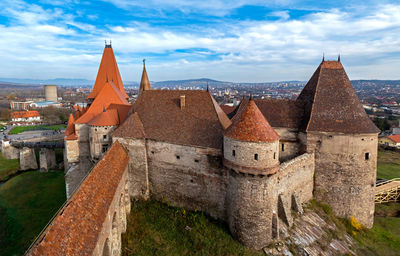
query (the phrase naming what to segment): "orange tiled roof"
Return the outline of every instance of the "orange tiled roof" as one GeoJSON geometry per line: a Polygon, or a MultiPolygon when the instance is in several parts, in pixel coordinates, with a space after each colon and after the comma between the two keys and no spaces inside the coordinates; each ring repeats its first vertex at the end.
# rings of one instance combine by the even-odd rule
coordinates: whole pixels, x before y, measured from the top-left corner
{"type": "Polygon", "coordinates": [[[75,133],[74,116],[71,114],[70,114],[68,122],[67,127],[64,134],[67,136],[71,134],[75,133]]]}
{"type": "Polygon", "coordinates": [[[11,118],[23,118],[36,117],[40,117],[40,113],[39,115],[38,111],[17,111],[19,112],[15,112],[11,113],[11,118]]]}
{"type": "Polygon", "coordinates": [[[115,142],[100,162],[96,165],[71,198],[59,212],[57,215],[27,254],[28,255],[92,255],[98,240],[102,226],[106,218],[117,187],[128,165],[129,157],[125,149],[117,142],[115,142]]]}
{"type": "Polygon", "coordinates": [[[122,93],[123,98],[127,99],[129,98],[124,89],[123,83],[121,78],[116,60],[113,51],[112,47],[105,47],[103,54],[96,79],[93,89],[88,98],[91,99],[95,99],[107,82],[113,82],[118,89],[122,93]]]}
{"type": "Polygon", "coordinates": [[[105,84],[92,103],[82,116],[77,119],[75,123],[88,123],[99,114],[100,114],[111,104],[131,105],[128,102],[114,84],[113,82],[107,82],[105,84]]]}
{"type": "Polygon", "coordinates": [[[237,113],[233,119],[233,123],[226,131],[224,135],[230,138],[243,141],[260,142],[270,142],[278,140],[279,136],[276,132],[270,125],[261,112],[258,108],[254,100],[250,99],[245,107],[243,107],[241,111],[237,113]]]}
{"type": "Polygon", "coordinates": [[[392,136],[388,136],[388,138],[397,143],[400,143],[400,135],[390,135],[392,136]]]}

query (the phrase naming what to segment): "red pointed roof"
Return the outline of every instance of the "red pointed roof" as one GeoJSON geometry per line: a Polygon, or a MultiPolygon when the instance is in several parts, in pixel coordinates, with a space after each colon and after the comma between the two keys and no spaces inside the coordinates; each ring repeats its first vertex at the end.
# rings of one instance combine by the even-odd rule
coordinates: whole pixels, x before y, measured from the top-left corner
{"type": "Polygon", "coordinates": [[[247,104],[233,119],[233,123],[225,132],[224,136],[237,140],[255,142],[270,142],[278,140],[280,136],[277,133],[270,125],[255,103],[254,100],[250,99],[247,104]]]}
{"type": "Polygon", "coordinates": [[[87,98],[94,99],[99,93],[105,84],[109,81],[114,83],[121,93],[124,98],[127,99],[129,98],[124,89],[123,83],[121,78],[116,60],[114,54],[113,50],[110,46],[106,46],[104,50],[100,65],[94,86],[92,91],[87,98]]]}
{"type": "Polygon", "coordinates": [[[296,100],[303,103],[305,107],[304,116],[301,129],[308,131],[334,132],[345,133],[376,133],[380,132],[367,115],[361,104],[355,91],[340,61],[323,61],[317,69],[296,100]]]}
{"type": "Polygon", "coordinates": [[[96,97],[93,102],[81,117],[77,119],[75,123],[87,123],[99,114],[100,114],[111,104],[131,105],[130,104],[114,84],[113,82],[107,82],[96,97]]]}
{"type": "Polygon", "coordinates": [[[75,133],[75,127],[74,122],[75,122],[73,114],[71,113],[69,117],[69,118],[68,122],[67,127],[64,134],[67,136],[71,134],[75,133]]]}

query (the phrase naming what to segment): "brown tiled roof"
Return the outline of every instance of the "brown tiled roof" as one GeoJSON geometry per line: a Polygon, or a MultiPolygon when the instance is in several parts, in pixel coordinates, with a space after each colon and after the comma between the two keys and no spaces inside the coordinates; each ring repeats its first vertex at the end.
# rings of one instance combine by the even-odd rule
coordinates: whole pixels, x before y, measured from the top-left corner
{"type": "Polygon", "coordinates": [[[261,112],[258,108],[254,100],[250,99],[245,104],[235,117],[232,125],[225,131],[225,136],[230,138],[243,141],[260,142],[270,142],[278,140],[279,136],[276,132],[270,125],[261,112]]]}
{"type": "Polygon", "coordinates": [[[112,133],[112,137],[116,137],[133,138],[140,139],[145,138],[145,133],[143,125],[137,112],[135,112],[128,117],[124,123],[112,133]]]}
{"type": "Polygon", "coordinates": [[[128,155],[124,148],[117,142],[115,142],[100,162],[96,165],[71,198],[59,212],[57,215],[27,254],[28,255],[92,255],[99,237],[103,224],[105,221],[116,190],[129,161],[128,155]]]}
{"type": "Polygon", "coordinates": [[[146,90],[150,90],[151,88],[151,87],[146,70],[145,65],[143,65],[142,77],[141,78],[140,88],[139,90],[140,92],[146,90]]]}
{"type": "MultiPolygon", "coordinates": [[[[138,99],[133,106],[131,112],[137,112],[143,125],[146,138],[177,144],[216,148],[219,149],[222,147],[223,133],[223,127],[230,125],[230,121],[217,104],[213,102],[212,96],[207,91],[185,90],[148,90],[141,93],[138,99]],[[185,96],[185,107],[181,110],[180,103],[180,96],[185,96]]],[[[131,136],[128,125],[122,125],[114,132],[122,137],[127,136],[131,136]]],[[[136,121],[130,116],[127,121],[134,123],[136,121]]]]}
{"type": "MultiPolygon", "coordinates": [[[[303,108],[303,104],[301,102],[297,102],[293,100],[283,99],[254,99],[257,106],[264,116],[268,122],[272,127],[297,128],[299,127],[302,121],[304,112],[303,108]]],[[[248,103],[248,99],[243,99],[240,104],[235,111],[236,112],[232,120],[232,121],[239,115],[237,115],[243,108],[248,103]]]]}
{"type": "Polygon", "coordinates": [[[95,126],[114,126],[119,125],[124,122],[126,118],[131,107],[131,105],[111,104],[107,109],[96,116],[91,120],[88,123],[88,125],[95,126]]]}
{"type": "Polygon", "coordinates": [[[81,117],[78,120],[77,118],[75,123],[87,123],[97,116],[97,115],[102,113],[110,104],[115,104],[130,105],[126,99],[125,99],[121,93],[116,87],[113,82],[107,82],[101,90],[96,97],[93,102],[81,117]]]}
{"type": "Polygon", "coordinates": [[[297,99],[297,101],[305,103],[305,113],[303,121],[302,129],[306,129],[306,131],[338,132],[341,133],[378,133],[379,129],[374,125],[365,112],[340,61],[323,61],[317,69],[297,99]]]}
{"type": "Polygon", "coordinates": [[[221,108],[225,113],[227,115],[231,114],[236,108],[237,107],[226,105],[220,105],[221,108]]]}
{"type": "Polygon", "coordinates": [[[123,98],[127,99],[128,97],[124,89],[123,83],[121,78],[116,60],[113,51],[112,47],[105,47],[103,53],[103,54],[96,79],[92,92],[89,94],[88,98],[93,99],[97,97],[104,85],[108,82],[113,82],[122,94],[123,98]]]}

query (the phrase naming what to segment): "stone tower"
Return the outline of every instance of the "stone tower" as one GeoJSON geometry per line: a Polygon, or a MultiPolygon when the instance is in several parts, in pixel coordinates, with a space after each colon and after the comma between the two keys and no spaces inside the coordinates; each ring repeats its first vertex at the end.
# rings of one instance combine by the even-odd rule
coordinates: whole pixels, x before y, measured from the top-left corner
{"type": "Polygon", "coordinates": [[[305,109],[303,127],[301,127],[300,139],[308,152],[315,152],[315,185],[314,192],[316,199],[328,203],[332,208],[334,213],[338,216],[347,218],[354,217],[368,228],[372,227],[374,210],[374,194],[376,178],[377,152],[377,136],[379,131],[366,114],[339,59],[338,61],[323,61],[319,66],[297,99],[297,101],[303,104],[305,109]]]}
{"type": "Polygon", "coordinates": [[[240,241],[247,246],[254,248],[259,249],[267,245],[272,239],[277,237],[277,233],[272,226],[273,219],[277,220],[277,199],[274,192],[275,183],[270,176],[279,170],[279,136],[276,132],[269,124],[252,99],[250,99],[245,107],[235,117],[233,123],[226,131],[224,135],[224,165],[228,170],[227,193],[227,213],[229,226],[232,233],[240,241]]]}

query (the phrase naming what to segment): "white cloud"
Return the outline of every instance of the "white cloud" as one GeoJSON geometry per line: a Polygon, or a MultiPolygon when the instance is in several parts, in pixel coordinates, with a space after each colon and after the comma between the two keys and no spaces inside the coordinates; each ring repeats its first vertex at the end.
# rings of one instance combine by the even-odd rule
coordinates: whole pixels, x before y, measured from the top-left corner
{"type": "MultiPolygon", "coordinates": [[[[141,58],[146,57],[151,80],[155,80],[206,77],[230,81],[270,81],[275,80],[308,79],[325,52],[327,57],[335,58],[341,52],[343,61],[351,78],[383,78],[391,79],[400,78],[394,70],[400,66],[400,5],[384,5],[357,13],[334,9],[313,13],[299,19],[290,19],[287,10],[272,14],[282,18],[275,21],[238,21],[227,24],[222,22],[212,27],[190,27],[182,26],[178,29],[167,27],[153,27],[147,23],[132,21],[131,25],[120,24],[112,26],[101,27],[88,23],[78,22],[75,16],[60,9],[47,10],[37,5],[25,3],[21,1],[11,1],[0,6],[4,7],[1,13],[10,17],[10,25],[0,25],[0,55],[6,65],[0,69],[0,77],[30,77],[35,78],[78,77],[94,79],[101,56],[104,39],[111,39],[124,80],[140,80],[141,58]]],[[[182,4],[182,9],[194,4],[201,8],[216,8],[222,4],[226,4],[225,9],[238,7],[243,2],[219,1],[189,1],[173,0],[167,4],[182,4]]],[[[126,1],[113,0],[117,5],[128,5],[126,1]]],[[[162,3],[158,0],[152,0],[152,4],[162,3]]]]}

